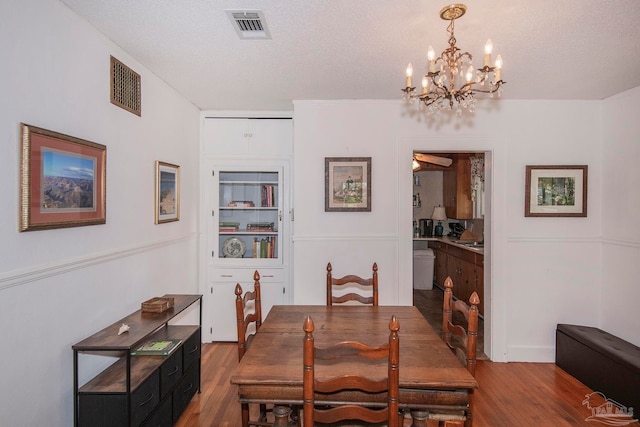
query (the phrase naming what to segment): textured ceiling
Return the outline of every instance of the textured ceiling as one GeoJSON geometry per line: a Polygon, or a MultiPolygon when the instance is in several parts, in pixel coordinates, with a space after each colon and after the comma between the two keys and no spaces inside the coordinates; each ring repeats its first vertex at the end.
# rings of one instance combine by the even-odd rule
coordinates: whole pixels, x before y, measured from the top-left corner
{"type": "MultiPolygon", "coordinates": [[[[369,99],[400,99],[406,64],[412,61],[416,76],[423,73],[429,43],[439,54],[447,45],[446,21],[440,19],[439,10],[448,3],[423,0],[381,1],[357,0],[60,0],[202,110],[292,110],[292,100],[369,99]],[[228,9],[262,10],[272,38],[267,40],[241,40],[224,11],[228,9]]],[[[504,99],[601,99],[640,85],[640,0],[469,0],[467,13],[455,23],[457,46],[471,53],[479,67],[486,38],[492,38],[495,53],[503,56],[504,99]]]]}

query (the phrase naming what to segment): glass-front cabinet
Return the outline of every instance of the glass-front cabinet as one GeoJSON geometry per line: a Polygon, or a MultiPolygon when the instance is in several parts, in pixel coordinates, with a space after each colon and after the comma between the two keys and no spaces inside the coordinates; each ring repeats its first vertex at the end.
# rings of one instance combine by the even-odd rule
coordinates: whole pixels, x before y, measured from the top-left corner
{"type": "Polygon", "coordinates": [[[212,212],[213,227],[214,231],[212,254],[215,263],[232,266],[265,265],[282,264],[282,237],[283,203],[282,190],[283,168],[275,165],[250,168],[234,166],[226,167],[222,166],[213,171],[216,194],[212,197],[217,203],[217,212],[212,212]]]}
{"type": "Polygon", "coordinates": [[[235,287],[239,283],[244,291],[253,290],[253,275],[257,270],[260,276],[263,320],[272,306],[292,303],[291,282],[291,230],[292,226],[290,168],[293,151],[293,130],[291,118],[214,118],[204,117],[202,125],[202,145],[200,193],[203,201],[200,218],[200,245],[202,257],[200,267],[201,288],[203,296],[203,317],[202,338],[204,342],[237,340],[235,305],[235,287]]]}
{"type": "Polygon", "coordinates": [[[287,259],[290,221],[286,183],[288,162],[270,161],[235,160],[227,162],[218,162],[210,173],[214,183],[210,188],[211,217],[208,226],[209,256],[206,293],[207,311],[205,318],[204,340],[210,341],[236,341],[235,295],[234,291],[236,284],[240,284],[244,291],[253,290],[253,272],[258,271],[260,275],[263,317],[267,315],[272,305],[289,303],[287,259]]]}

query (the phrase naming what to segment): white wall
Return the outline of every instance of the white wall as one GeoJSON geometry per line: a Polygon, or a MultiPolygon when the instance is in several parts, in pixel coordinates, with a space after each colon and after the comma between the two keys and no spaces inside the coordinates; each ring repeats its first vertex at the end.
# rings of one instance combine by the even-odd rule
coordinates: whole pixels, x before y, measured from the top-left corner
{"type": "MultiPolygon", "coordinates": [[[[0,198],[3,202],[0,208],[0,322],[5,350],[1,354],[0,410],[3,426],[68,426],[73,424],[72,399],[72,345],[140,307],[140,301],[166,293],[197,293],[197,255],[198,155],[199,112],[193,105],[57,1],[45,0],[12,0],[0,2],[0,43],[2,94],[0,98],[0,198]],[[103,225],[18,233],[19,193],[19,126],[22,122],[107,145],[107,223],[103,225]],[[160,225],[154,225],[154,163],[156,159],[181,165],[181,221],[160,225]],[[142,75],[142,117],[138,117],[109,103],[109,55],[115,56],[142,75]]],[[[96,366],[88,361],[82,377],[86,378],[96,366]]]]}
{"type": "Polygon", "coordinates": [[[640,123],[638,119],[640,110],[637,100],[640,95],[640,86],[605,100],[603,104],[603,177],[602,181],[603,207],[603,274],[601,295],[600,327],[640,346],[640,330],[637,316],[631,317],[636,311],[640,297],[640,229],[637,225],[640,208],[640,192],[637,187],[640,182],[640,123]]]}
{"type": "MultiPolygon", "coordinates": [[[[295,101],[294,156],[294,294],[296,303],[322,303],[324,296],[324,269],[327,261],[332,260],[334,271],[367,272],[372,261],[377,261],[379,266],[381,304],[412,304],[412,261],[411,257],[412,191],[411,155],[413,150],[440,151],[488,151],[489,188],[487,196],[491,204],[486,224],[491,229],[486,267],[491,273],[491,284],[485,295],[491,341],[487,343],[493,359],[499,361],[553,361],[555,357],[555,327],[558,322],[598,325],[600,320],[602,192],[601,187],[602,114],[600,101],[500,101],[496,103],[486,100],[473,116],[425,120],[409,113],[402,102],[358,101],[295,101]],[[525,166],[533,164],[589,164],[588,218],[524,218],[525,166]],[[324,213],[324,157],[372,156],[372,213],[324,213]]],[[[631,315],[620,314],[631,324],[631,315]]]]}
{"type": "MultiPolygon", "coordinates": [[[[0,80],[4,91],[0,100],[0,178],[0,313],[5,350],[0,357],[3,379],[0,391],[2,425],[67,426],[72,423],[72,344],[139,307],[141,300],[168,292],[197,292],[198,110],[56,0],[11,0],[0,2],[0,80]],[[20,121],[107,145],[107,225],[22,233],[18,233],[19,131],[20,121]],[[156,159],[181,164],[181,221],[162,225],[153,225],[153,164],[156,159]],[[139,118],[108,103],[108,63],[112,54],[142,74],[143,115],[139,118]]],[[[555,323],[568,322],[600,326],[640,346],[634,311],[637,296],[639,229],[622,225],[634,222],[639,206],[637,165],[640,133],[635,102],[640,92],[638,88],[602,102],[546,101],[504,101],[484,104],[473,116],[441,121],[424,120],[407,112],[401,103],[372,101],[295,102],[294,199],[295,303],[323,303],[326,261],[332,261],[335,270],[367,274],[373,261],[379,263],[382,304],[411,304],[411,151],[416,150],[441,151],[490,151],[490,237],[487,269],[492,270],[489,300],[491,342],[487,343],[495,360],[553,360],[555,323]],[[524,167],[528,164],[589,164],[589,218],[572,219],[523,218],[524,167]],[[373,208],[371,213],[324,213],[324,156],[371,156],[373,160],[373,208]]],[[[84,379],[97,368],[90,362],[84,379]]]]}

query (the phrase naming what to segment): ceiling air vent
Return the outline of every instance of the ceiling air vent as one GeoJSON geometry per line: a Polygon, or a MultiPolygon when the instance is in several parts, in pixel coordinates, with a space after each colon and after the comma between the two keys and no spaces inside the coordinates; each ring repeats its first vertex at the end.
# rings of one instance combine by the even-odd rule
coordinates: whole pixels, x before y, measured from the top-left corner
{"type": "Polygon", "coordinates": [[[226,10],[227,15],[232,22],[234,28],[241,39],[271,39],[263,12],[260,10],[226,10]]]}
{"type": "Polygon", "coordinates": [[[141,80],[140,75],[111,55],[110,66],[110,97],[111,103],[120,107],[136,115],[141,116],[141,80]]]}

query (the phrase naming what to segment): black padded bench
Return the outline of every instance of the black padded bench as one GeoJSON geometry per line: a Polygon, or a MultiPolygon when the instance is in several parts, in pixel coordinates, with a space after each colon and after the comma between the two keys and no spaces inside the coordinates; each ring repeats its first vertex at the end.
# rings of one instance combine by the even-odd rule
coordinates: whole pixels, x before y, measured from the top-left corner
{"type": "Polygon", "coordinates": [[[628,342],[597,328],[584,326],[564,324],[558,324],[556,332],[556,364],[568,373],[593,390],[603,393],[606,397],[634,410],[634,414],[640,413],[640,348],[628,342]]]}

